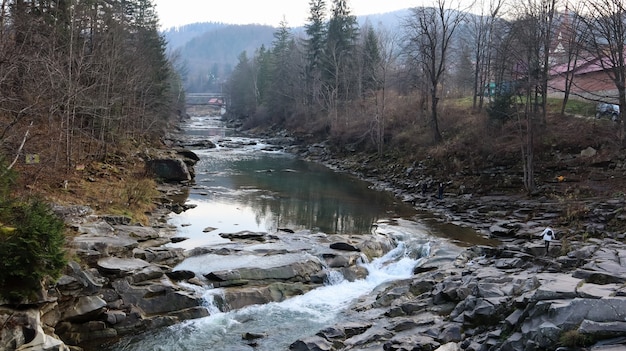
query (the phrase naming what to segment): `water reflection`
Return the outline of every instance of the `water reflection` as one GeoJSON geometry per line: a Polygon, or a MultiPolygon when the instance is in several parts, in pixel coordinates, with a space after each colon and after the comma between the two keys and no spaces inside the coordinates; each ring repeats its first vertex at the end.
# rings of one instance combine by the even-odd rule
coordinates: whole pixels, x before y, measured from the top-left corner
{"type": "Polygon", "coordinates": [[[321,165],[301,160],[287,154],[258,151],[247,152],[219,149],[201,152],[201,160],[197,165],[196,186],[192,190],[188,201],[198,206],[173,218],[172,222],[179,225],[188,224],[180,232],[191,239],[178,246],[191,247],[222,241],[218,233],[235,232],[244,230],[274,232],[281,228],[300,230],[304,229],[326,233],[355,234],[370,233],[372,224],[380,219],[397,217],[408,218],[417,213],[412,207],[399,201],[388,193],[370,189],[368,183],[346,175],[337,173],[321,165]]]}
{"type": "Polygon", "coordinates": [[[413,207],[400,201],[389,193],[371,189],[370,184],[345,174],[335,172],[319,164],[308,162],[288,154],[274,151],[260,140],[235,135],[234,131],[224,127],[218,117],[194,117],[183,129],[185,134],[193,139],[210,139],[217,145],[216,149],[194,149],[201,159],[196,166],[196,184],[191,190],[187,201],[197,207],[172,217],[170,222],[179,226],[178,235],[190,239],[171,245],[188,249],[199,246],[228,242],[218,234],[245,231],[260,231],[272,233],[282,228],[334,234],[359,234],[370,233],[372,224],[382,219],[401,218],[428,222],[430,234],[448,239],[463,246],[476,244],[493,245],[498,243],[484,237],[470,228],[429,220],[430,214],[417,212],[413,207]]]}

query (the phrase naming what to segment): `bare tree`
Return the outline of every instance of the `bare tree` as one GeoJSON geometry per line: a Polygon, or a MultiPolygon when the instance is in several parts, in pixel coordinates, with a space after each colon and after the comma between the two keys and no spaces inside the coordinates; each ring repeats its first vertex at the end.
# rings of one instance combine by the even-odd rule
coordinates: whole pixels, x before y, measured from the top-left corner
{"type": "Polygon", "coordinates": [[[377,46],[377,58],[372,66],[366,80],[370,84],[365,84],[367,94],[373,97],[375,111],[370,130],[373,142],[376,145],[378,154],[382,155],[384,149],[386,128],[386,108],[391,75],[396,63],[399,53],[399,43],[398,36],[394,33],[381,26],[375,31],[377,46]]]}
{"type": "Polygon", "coordinates": [[[479,7],[479,14],[472,17],[471,25],[474,44],[474,81],[473,108],[478,110],[482,109],[484,101],[484,87],[488,84],[491,77],[491,65],[496,24],[506,0],[489,0],[488,5],[485,0],[481,0],[474,5],[479,7]]]}
{"type": "Polygon", "coordinates": [[[624,111],[626,108],[626,64],[625,60],[626,36],[626,6],[623,0],[595,0],[587,3],[586,9],[588,14],[584,19],[585,23],[589,30],[588,47],[590,52],[594,54],[602,68],[614,83],[617,90],[618,99],[620,107],[620,132],[622,144],[624,144],[626,140],[624,121],[624,111]]]}
{"type": "Polygon", "coordinates": [[[513,24],[510,34],[513,43],[513,47],[517,48],[515,59],[511,68],[511,77],[517,81],[522,98],[521,104],[522,108],[517,115],[520,140],[520,146],[523,168],[523,181],[526,191],[530,193],[535,190],[534,169],[534,151],[535,125],[539,122],[545,126],[547,107],[547,93],[550,64],[550,47],[552,43],[553,27],[553,20],[556,7],[556,0],[529,0],[520,7],[521,11],[513,24]]]}
{"type": "Polygon", "coordinates": [[[571,94],[577,67],[587,59],[582,57],[584,44],[586,40],[587,31],[582,20],[580,8],[584,3],[577,3],[575,9],[570,9],[568,5],[563,13],[559,15],[558,26],[555,32],[555,38],[553,47],[551,53],[552,56],[551,61],[554,65],[551,76],[563,79],[562,86],[550,87],[551,89],[562,90],[563,96],[560,113],[563,115],[571,94]]]}
{"type": "Polygon", "coordinates": [[[406,52],[412,62],[420,66],[427,78],[429,84],[430,100],[430,122],[434,143],[442,142],[442,136],[439,129],[438,112],[438,105],[440,98],[440,87],[447,69],[447,61],[454,33],[466,17],[466,13],[457,9],[450,9],[446,0],[436,0],[435,7],[427,7],[411,8],[411,14],[405,21],[406,40],[407,44],[406,52]]]}

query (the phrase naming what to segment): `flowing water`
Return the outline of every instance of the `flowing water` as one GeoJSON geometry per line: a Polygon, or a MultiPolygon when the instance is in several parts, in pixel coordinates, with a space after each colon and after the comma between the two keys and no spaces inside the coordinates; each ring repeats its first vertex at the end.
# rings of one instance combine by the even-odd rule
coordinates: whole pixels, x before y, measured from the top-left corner
{"type": "MultiPolygon", "coordinates": [[[[313,334],[342,320],[342,311],[359,298],[370,293],[382,283],[410,277],[415,266],[433,252],[442,257],[452,257],[460,251],[459,246],[451,243],[480,240],[478,235],[459,229],[460,235],[442,234],[442,229],[426,224],[412,207],[400,202],[388,193],[373,190],[368,183],[297,158],[256,140],[234,135],[214,117],[194,117],[184,129],[187,136],[217,140],[218,148],[193,150],[202,158],[196,166],[196,181],[186,202],[197,207],[172,217],[170,222],[180,227],[177,235],[188,239],[170,246],[192,249],[196,247],[227,245],[231,242],[218,234],[245,231],[274,233],[281,228],[310,233],[371,235],[374,231],[395,238],[400,244],[385,256],[363,264],[369,273],[366,279],[350,282],[333,273],[325,286],[282,302],[251,306],[228,312],[220,311],[213,302],[222,290],[196,287],[205,297],[210,316],[123,339],[109,350],[286,350],[293,341],[313,334]],[[256,340],[254,349],[241,335],[246,332],[264,334],[263,338],[256,340]]],[[[262,262],[250,262],[250,256],[236,257],[203,255],[187,259],[177,269],[189,269],[201,275],[214,270],[253,265],[262,266],[262,262]]],[[[445,227],[445,232],[456,232],[455,227],[445,227]]],[[[288,254],[273,259],[291,259],[288,254]]],[[[299,243],[286,242],[292,248],[299,243]]],[[[279,264],[270,260],[264,264],[279,264]]]]}
{"type": "Polygon", "coordinates": [[[250,350],[264,350],[268,351],[287,350],[290,344],[299,338],[313,335],[318,331],[341,320],[341,311],[349,306],[351,302],[368,293],[383,282],[410,277],[417,260],[409,257],[406,245],[400,245],[385,256],[365,265],[370,273],[366,279],[349,282],[337,277],[334,282],[305,294],[277,303],[251,306],[228,312],[220,312],[212,303],[214,294],[220,294],[220,289],[212,289],[205,291],[208,307],[212,313],[209,317],[188,321],[181,324],[165,328],[125,340],[117,345],[117,350],[250,350]],[[249,345],[247,341],[242,339],[243,333],[259,333],[267,336],[258,340],[254,348],[249,345]]]}
{"type": "Polygon", "coordinates": [[[197,246],[225,242],[218,234],[237,232],[245,230],[253,231],[274,232],[281,227],[296,230],[306,229],[325,233],[368,234],[374,222],[381,218],[400,217],[407,218],[416,214],[413,208],[399,201],[388,193],[371,190],[368,183],[333,171],[321,165],[305,161],[284,152],[277,151],[259,140],[242,137],[230,136],[228,130],[222,128],[217,118],[196,118],[187,126],[188,136],[213,136],[219,146],[213,149],[193,150],[202,158],[196,166],[196,184],[192,189],[187,203],[198,207],[173,217],[171,222],[182,227],[180,235],[190,238],[174,246],[190,249],[197,246]]]}

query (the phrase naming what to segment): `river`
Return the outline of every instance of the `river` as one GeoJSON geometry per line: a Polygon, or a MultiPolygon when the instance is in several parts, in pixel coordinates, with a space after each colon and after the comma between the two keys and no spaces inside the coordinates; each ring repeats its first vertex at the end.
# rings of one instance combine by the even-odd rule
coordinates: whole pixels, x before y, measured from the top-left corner
{"type": "MultiPolygon", "coordinates": [[[[332,274],[325,286],[282,302],[250,306],[232,311],[220,311],[213,301],[221,290],[195,287],[204,296],[210,316],[123,339],[108,350],[286,350],[291,343],[341,321],[344,311],[357,299],[371,292],[383,282],[411,277],[414,266],[435,250],[442,256],[453,256],[460,251],[464,241],[475,242],[479,236],[462,228],[438,225],[388,193],[375,190],[366,182],[331,170],[321,165],[305,161],[255,139],[239,136],[223,126],[217,117],[193,117],[183,128],[188,137],[211,138],[219,146],[215,148],[194,150],[201,158],[196,167],[196,179],[186,202],[196,207],[179,214],[172,214],[170,222],[179,228],[177,236],[187,239],[170,246],[192,249],[198,247],[231,245],[230,240],[222,238],[219,234],[246,231],[274,233],[280,230],[298,231],[308,233],[371,235],[373,231],[394,237],[400,244],[385,256],[363,264],[369,272],[367,278],[350,282],[332,274]],[[252,345],[241,336],[247,332],[266,335],[252,345]]],[[[186,269],[202,274],[234,265],[262,265],[262,262],[236,262],[231,258],[203,255],[187,259],[177,269],[186,269]]]]}

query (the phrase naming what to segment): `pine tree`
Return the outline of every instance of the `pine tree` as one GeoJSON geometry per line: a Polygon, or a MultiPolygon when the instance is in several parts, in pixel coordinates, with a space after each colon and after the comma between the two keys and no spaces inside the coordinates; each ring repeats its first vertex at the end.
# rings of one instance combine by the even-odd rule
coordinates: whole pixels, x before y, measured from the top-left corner
{"type": "Polygon", "coordinates": [[[373,27],[369,26],[365,35],[363,47],[362,82],[363,80],[361,94],[362,94],[368,91],[377,91],[380,87],[380,80],[378,76],[379,68],[382,59],[377,36],[373,27]]]}
{"type": "Polygon", "coordinates": [[[325,18],[326,4],[324,0],[310,0],[310,14],[308,18],[308,22],[305,26],[305,30],[307,37],[304,44],[306,53],[305,79],[307,88],[306,104],[310,106],[314,109],[319,105],[321,86],[321,67],[324,55],[324,50],[326,39],[326,24],[325,18]]]}
{"type": "Polygon", "coordinates": [[[346,0],[333,0],[333,6],[331,12],[331,17],[328,23],[324,70],[326,83],[337,98],[341,100],[347,100],[355,95],[353,87],[354,80],[351,80],[350,74],[356,66],[353,61],[355,44],[358,36],[358,28],[356,17],[351,14],[346,0]]]}

